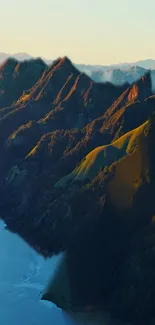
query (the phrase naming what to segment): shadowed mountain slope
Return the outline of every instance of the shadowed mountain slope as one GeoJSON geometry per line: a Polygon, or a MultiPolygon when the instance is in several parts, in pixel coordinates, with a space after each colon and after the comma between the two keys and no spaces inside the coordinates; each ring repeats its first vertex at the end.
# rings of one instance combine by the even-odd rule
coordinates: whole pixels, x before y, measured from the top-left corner
{"type": "MultiPolygon", "coordinates": [[[[1,152],[0,169],[0,213],[10,230],[18,233],[38,251],[47,256],[65,250],[67,255],[67,267],[71,283],[71,310],[74,305],[82,310],[91,305],[98,310],[107,309],[112,313],[116,314],[115,306],[118,294],[120,307],[118,311],[119,316],[129,319],[142,319],[142,303],[147,305],[147,317],[154,317],[151,298],[146,298],[143,293],[141,302],[134,305],[130,302],[132,296],[135,301],[142,288],[140,284],[133,292],[134,297],[129,291],[131,274],[134,283],[136,282],[134,264],[130,258],[134,254],[134,260],[140,252],[132,247],[138,244],[139,233],[153,232],[154,199],[153,194],[155,189],[154,172],[154,122],[155,98],[152,94],[150,73],[147,74],[134,84],[117,87],[108,83],[96,83],[87,76],[76,69],[68,58],[64,57],[57,60],[50,66],[46,67],[40,60],[19,63],[12,59],[4,64],[1,69],[5,81],[2,86],[5,87],[11,105],[0,109],[0,148],[1,152]],[[123,301],[124,294],[131,304],[129,313],[123,301]],[[11,97],[11,89],[16,88],[16,98],[11,97]],[[17,83],[14,83],[14,73],[17,74],[17,83]],[[17,86],[18,82],[23,87],[22,92],[17,86]],[[23,95],[23,89],[28,88],[23,95]],[[126,270],[129,264],[131,269],[126,270]]],[[[148,279],[148,269],[146,268],[145,278],[148,279]]],[[[54,297],[55,293],[50,293],[50,297],[54,297]]],[[[143,254],[142,263],[146,260],[143,254]]],[[[140,237],[140,243],[145,239],[140,237]]],[[[68,308],[63,303],[63,309],[68,308]]],[[[155,291],[153,286],[153,296],[155,291]]],[[[54,298],[49,298],[55,302],[54,298]]]]}
{"type": "Polygon", "coordinates": [[[46,64],[40,59],[32,60],[28,61],[20,62],[12,58],[8,58],[0,67],[0,108],[2,108],[8,106],[12,104],[27,90],[33,86],[36,81],[40,78],[43,72],[46,68],[46,64]]]}

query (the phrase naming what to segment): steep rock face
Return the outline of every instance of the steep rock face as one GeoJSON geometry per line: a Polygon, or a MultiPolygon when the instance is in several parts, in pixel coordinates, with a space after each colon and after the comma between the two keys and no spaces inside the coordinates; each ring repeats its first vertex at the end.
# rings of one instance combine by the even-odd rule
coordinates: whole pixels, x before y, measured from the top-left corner
{"type": "MultiPolygon", "coordinates": [[[[113,163],[118,160],[122,159],[116,170],[116,177],[110,181],[115,183],[110,185],[108,190],[112,201],[119,203],[118,197],[114,196],[122,192],[117,187],[121,186],[117,180],[121,181],[122,191],[128,198],[129,194],[133,196],[142,184],[144,178],[147,182],[147,159],[143,170],[141,162],[145,164],[145,141],[138,139],[145,138],[145,129],[147,129],[147,123],[136,130],[130,132],[128,136],[126,135],[111,145],[99,148],[100,152],[95,149],[88,157],[92,154],[92,158],[84,160],[80,166],[69,177],[65,175],[74,169],[81,158],[82,153],[74,151],[75,145],[77,141],[81,142],[82,132],[78,131],[67,132],[61,131],[45,135],[21,163],[12,167],[3,179],[1,208],[7,220],[7,215],[12,215],[11,219],[8,221],[15,229],[19,227],[19,231],[25,232],[25,224],[21,221],[26,218],[29,231],[29,236],[32,237],[31,232],[35,231],[35,226],[45,231],[46,239],[50,240],[52,230],[49,228],[49,239],[48,238],[46,225],[49,221],[49,215],[53,216],[50,222],[55,223],[54,230],[59,231],[59,224],[68,220],[76,230],[76,215],[78,221],[77,211],[83,217],[83,209],[80,213],[79,209],[70,210],[70,200],[76,204],[76,196],[81,196],[81,187],[90,182],[92,177],[95,178],[100,170],[113,163]],[[118,178],[120,165],[122,164],[121,171],[124,167],[124,175],[127,176],[133,171],[133,179],[123,179],[123,171],[121,174],[122,179],[118,178]],[[138,169],[133,170],[132,165],[136,163],[138,169]],[[138,149],[137,145],[141,147],[141,140],[142,142],[142,149],[138,149]],[[66,215],[63,222],[61,215],[66,215]],[[65,180],[58,180],[65,176],[65,180]],[[126,171],[130,167],[130,173],[126,171]],[[33,218],[34,222],[29,222],[33,218]],[[74,185],[74,177],[76,181],[74,185]],[[134,183],[130,184],[131,180],[134,183]]],[[[46,241],[43,244],[42,233],[38,231],[39,240],[38,245],[44,245],[44,250],[48,246],[46,241]]],[[[53,240],[51,240],[50,249],[56,249],[53,240]]],[[[82,208],[87,210],[87,199],[82,208]]],[[[68,229],[64,224],[62,228],[64,232],[68,229]]],[[[63,237],[60,236],[61,244],[63,246],[63,237]]],[[[37,243],[37,237],[33,238],[37,243]]],[[[55,241],[57,247],[59,241],[55,241]]],[[[93,199],[91,203],[95,205],[93,199]]]]}
{"type": "MultiPolygon", "coordinates": [[[[21,79],[27,80],[27,75],[25,76],[27,69],[26,67],[30,65],[39,65],[44,71],[41,77],[32,88],[17,99],[15,104],[10,107],[2,108],[0,112],[0,123],[3,128],[2,137],[3,142],[17,129],[22,125],[26,124],[30,121],[34,121],[39,124],[43,131],[41,135],[47,132],[61,128],[70,129],[75,127],[82,128],[95,117],[102,115],[108,107],[121,93],[125,87],[115,87],[109,84],[105,85],[93,83],[91,79],[77,70],[71,63],[67,57],[59,59],[46,69],[45,68],[41,60],[31,61],[19,63],[12,59],[3,65],[13,67],[10,74],[12,79],[12,70],[15,71],[15,75],[22,77],[18,78],[21,85],[21,79]]],[[[30,67],[29,71],[37,78],[35,71],[30,67]]],[[[16,93],[20,96],[18,85],[15,83],[16,93]]],[[[6,79],[10,89],[12,89],[11,83],[6,79]]],[[[10,99],[10,95],[7,90],[8,96],[6,97],[10,99]]],[[[35,81],[30,77],[31,83],[35,81]]]]}
{"type": "MultiPolygon", "coordinates": [[[[0,120],[1,130],[0,143],[1,151],[9,163],[7,166],[4,158],[0,163],[1,167],[6,170],[11,162],[11,156],[14,161],[25,157],[44,134],[59,129],[70,129],[74,128],[81,129],[96,117],[102,115],[115,98],[124,90],[125,86],[121,87],[115,87],[109,84],[104,85],[95,83],[88,77],[84,74],[79,72],[72,64],[69,59],[65,57],[57,60],[50,66],[45,69],[45,64],[39,59],[32,61],[24,62],[20,63],[10,58],[2,67],[2,70],[9,66],[10,75],[14,74],[18,82],[22,85],[27,84],[27,76],[34,75],[34,78],[28,78],[32,83],[37,76],[35,71],[35,67],[39,67],[45,71],[33,87],[20,96],[12,106],[1,108],[0,113],[0,120]],[[11,147],[15,149],[16,154],[10,154],[11,147]],[[22,141],[23,134],[25,132],[24,141],[22,141]],[[29,134],[32,140],[29,141],[29,134]],[[21,140],[18,142],[17,138],[21,140]]],[[[16,94],[20,92],[15,82],[16,94]]],[[[14,88],[10,86],[9,79],[7,82],[10,90],[14,88]]],[[[10,94],[8,91],[8,98],[10,98],[10,94]]]]}
{"type": "MultiPolygon", "coordinates": [[[[96,168],[95,174],[85,175],[85,181],[76,177],[77,173],[81,172],[81,166],[65,181],[60,181],[56,184],[56,188],[63,188],[61,195],[61,207],[67,203],[68,211],[68,218],[77,216],[77,228],[74,228],[74,238],[67,248],[67,273],[70,280],[71,295],[69,307],[66,303],[62,308],[71,310],[85,310],[86,306],[91,306],[92,310],[108,309],[113,315],[122,317],[126,320],[134,321],[138,324],[144,324],[154,317],[154,297],[155,293],[154,282],[154,220],[155,206],[153,197],[155,189],[154,174],[154,157],[152,144],[154,140],[154,120],[150,120],[141,129],[135,130],[130,136],[128,144],[123,137],[118,140],[119,146],[125,150],[124,146],[127,146],[127,157],[120,159],[108,168],[96,168]],[[118,167],[122,165],[121,173],[117,179],[118,188],[116,190],[115,195],[125,192],[131,204],[124,206],[125,201],[122,196],[122,204],[118,205],[119,199],[114,202],[109,195],[109,184],[115,179],[118,167]],[[136,171],[134,180],[134,174],[136,167],[140,168],[140,164],[137,164],[135,154],[139,150],[143,152],[141,163],[146,164],[144,169],[136,171]],[[132,185],[134,188],[133,199],[131,203],[130,199],[132,185]],[[125,177],[131,175],[128,179],[131,184],[126,184],[126,180],[123,177],[123,172],[125,177]],[[133,156],[133,163],[129,160],[133,156]],[[123,162],[128,159],[128,164],[123,162]]],[[[61,308],[61,296],[56,292],[52,282],[43,298],[55,301],[56,296],[61,308]]],[[[94,165],[98,162],[91,159],[89,163],[94,165]]],[[[101,159],[101,163],[106,159],[106,155],[101,159]]],[[[60,199],[57,199],[56,207],[60,199]]],[[[88,171],[84,168],[85,173],[88,171]]],[[[93,167],[89,165],[89,169],[93,167]]]]}
{"type": "Polygon", "coordinates": [[[6,60],[0,68],[0,108],[2,108],[10,105],[17,101],[18,99],[22,94],[22,98],[26,97],[26,93],[23,93],[33,86],[36,81],[39,79],[46,68],[46,64],[40,59],[33,60],[21,62],[19,63],[17,60],[9,58],[11,59],[6,60]]]}
{"type": "MultiPolygon", "coordinates": [[[[50,194],[46,196],[45,192],[56,193],[52,187],[57,181],[67,174],[73,171],[83,158],[92,150],[97,147],[112,141],[115,137],[117,138],[121,127],[121,133],[125,134],[128,131],[133,129],[135,125],[145,121],[154,109],[154,98],[149,98],[146,102],[140,101],[137,103],[128,103],[128,95],[133,87],[131,87],[124,92],[117,102],[121,108],[122,97],[124,102],[126,98],[127,105],[118,111],[116,102],[102,117],[95,120],[82,129],[66,130],[60,130],[49,132],[51,125],[42,122],[43,120],[35,121],[34,116],[37,120],[38,115],[44,114],[44,107],[38,111],[37,107],[30,103],[18,108],[1,119],[1,126],[4,131],[1,137],[1,147],[4,153],[4,158],[1,162],[1,169],[3,173],[1,178],[4,201],[2,205],[5,215],[10,215],[13,208],[18,220],[18,213],[21,220],[24,209],[27,209],[26,215],[38,214],[42,219],[42,212],[45,208],[47,202],[51,200],[50,194]],[[16,183],[7,182],[7,173],[12,174],[12,168],[17,165],[19,170],[27,170],[25,179],[22,178],[22,185],[16,186],[16,183]],[[126,116],[127,112],[133,112],[134,119],[126,116]],[[8,197],[8,193],[14,193],[9,200],[10,204],[6,204],[8,197]],[[115,119],[115,114],[121,111],[120,119],[115,119]],[[33,204],[30,198],[34,196],[33,204]],[[19,202],[21,202],[21,207],[18,209],[19,202]],[[21,123],[31,120],[34,120],[23,124],[21,123]],[[137,104],[138,109],[135,108],[137,104]]],[[[104,165],[110,164],[117,159],[117,153],[119,159],[122,158],[123,150],[115,148],[114,143],[103,156],[107,156],[107,160],[104,165]]],[[[59,127],[59,117],[56,113],[54,121],[55,127],[59,127]]],[[[68,108],[66,105],[66,112],[65,117],[68,118],[68,108]]],[[[127,141],[128,136],[126,136],[124,141],[127,141]]],[[[91,162],[93,167],[93,158],[91,162]]],[[[103,168],[102,163],[100,168],[103,168]]]]}
{"type": "MultiPolygon", "coordinates": [[[[151,92],[151,84],[149,74],[131,86],[116,87],[110,84],[95,83],[87,76],[76,69],[66,57],[57,60],[52,65],[45,69],[41,77],[24,95],[20,95],[15,104],[0,111],[0,125],[1,129],[0,142],[1,155],[0,168],[0,213],[8,226],[11,230],[17,232],[39,251],[47,256],[62,250],[67,250],[68,270],[72,285],[72,299],[76,306],[81,309],[92,305],[98,310],[105,308],[116,314],[115,301],[118,294],[122,311],[118,308],[118,315],[130,318],[123,303],[124,294],[130,299],[128,289],[130,285],[130,274],[135,276],[134,263],[130,262],[130,256],[135,253],[131,245],[137,234],[147,228],[152,230],[152,218],[154,214],[154,157],[153,153],[154,125],[154,118],[148,119],[155,109],[155,99],[151,92]],[[130,269],[126,271],[128,263],[129,258],[130,269]],[[145,207],[145,198],[147,202],[145,207]]],[[[11,60],[11,68],[16,75],[25,76],[25,66],[11,60]]],[[[135,304],[131,304],[131,318],[141,318],[139,311],[134,309],[135,304]]],[[[138,288],[134,293],[134,302],[139,292],[138,288]]],[[[41,61],[37,60],[37,65],[44,66],[41,61]]],[[[144,276],[148,277],[147,268],[144,276]]],[[[151,317],[154,315],[151,308],[151,317]]]]}
{"type": "MultiPolygon", "coordinates": [[[[29,123],[21,127],[11,135],[5,143],[5,163],[4,168],[5,172],[14,165],[19,163],[19,159],[22,159],[21,165],[27,167],[30,173],[30,180],[26,179],[26,182],[30,182],[28,186],[34,189],[34,196],[36,196],[36,188],[35,183],[44,181],[44,186],[40,185],[40,198],[44,196],[45,186],[46,182],[50,184],[51,189],[55,182],[57,182],[60,178],[73,171],[83,158],[92,150],[98,146],[102,146],[103,143],[106,143],[108,138],[112,140],[120,128],[119,122],[117,127],[111,135],[107,130],[103,132],[102,124],[100,125],[98,120],[95,121],[82,130],[74,129],[76,130],[59,130],[45,134],[40,138],[40,136],[44,131],[38,123],[29,123]],[[51,180],[49,183],[49,175],[51,180]]],[[[117,155],[120,160],[125,149],[118,149],[114,142],[112,145],[108,146],[104,154],[106,158],[105,165],[117,160],[117,155]]],[[[154,106],[150,109],[150,100],[154,102],[153,98],[151,97],[143,108],[146,117],[151,113],[154,106]]],[[[123,138],[122,143],[128,143],[130,137],[127,133],[123,138]]],[[[128,125],[128,130],[132,129],[132,125],[134,125],[136,118],[128,125]]],[[[20,197],[24,189],[21,192],[19,187],[15,190],[20,193],[15,196],[20,197]]],[[[93,160],[91,157],[90,161],[93,167],[93,160]]],[[[15,201],[10,204],[16,205],[16,199],[15,201]]],[[[101,164],[100,168],[103,168],[101,156],[101,164]]],[[[124,127],[124,133],[127,131],[124,127]]],[[[38,204],[36,200],[36,209],[38,204]]],[[[129,135],[133,133],[129,131],[129,135]]],[[[142,109],[141,104],[139,104],[141,109],[142,109]]],[[[136,116],[136,110],[135,112],[135,118],[136,116]]],[[[139,113],[137,115],[139,118],[139,113]]]]}

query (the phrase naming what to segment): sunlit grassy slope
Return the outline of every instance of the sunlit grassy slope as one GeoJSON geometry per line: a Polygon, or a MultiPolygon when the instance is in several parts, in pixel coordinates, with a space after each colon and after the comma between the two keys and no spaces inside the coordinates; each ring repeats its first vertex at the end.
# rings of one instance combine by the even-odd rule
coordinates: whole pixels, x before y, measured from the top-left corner
{"type": "Polygon", "coordinates": [[[108,185],[108,189],[109,195],[114,204],[119,207],[124,208],[129,207],[132,203],[134,195],[142,183],[145,178],[148,182],[148,169],[147,152],[146,133],[148,122],[145,122],[144,124],[137,128],[129,132],[111,144],[109,145],[99,147],[90,152],[76,169],[72,173],[61,180],[56,184],[60,186],[65,185],[67,181],[76,180],[93,179],[98,173],[101,168],[103,169],[106,166],[110,166],[112,163],[117,162],[115,172],[113,178],[108,185]]]}
{"type": "Polygon", "coordinates": [[[77,169],[73,172],[76,178],[89,178],[91,179],[95,177],[100,169],[110,165],[114,162],[119,160],[124,157],[130,155],[134,150],[142,141],[145,137],[145,130],[147,127],[147,122],[144,123],[144,124],[137,128],[129,132],[111,144],[109,145],[99,147],[95,149],[88,154],[85,159],[77,169]]]}

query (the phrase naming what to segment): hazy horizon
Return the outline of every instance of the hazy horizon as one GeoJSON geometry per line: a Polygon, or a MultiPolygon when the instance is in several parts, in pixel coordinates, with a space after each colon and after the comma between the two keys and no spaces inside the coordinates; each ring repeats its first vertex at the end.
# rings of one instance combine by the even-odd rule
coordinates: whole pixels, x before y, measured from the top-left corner
{"type": "Polygon", "coordinates": [[[1,13],[0,26],[1,30],[0,41],[0,52],[12,53],[23,52],[29,53],[33,56],[41,56],[51,60],[61,56],[68,56],[73,62],[80,63],[104,65],[126,62],[133,62],[149,58],[155,59],[155,45],[152,39],[152,34],[155,27],[154,13],[155,11],[155,4],[154,0],[149,0],[143,4],[140,0],[135,1],[133,0],[95,0],[83,0],[82,3],[69,0],[46,0],[43,2],[40,0],[27,0],[26,4],[18,0],[6,0],[1,5],[1,13]]]}
{"type": "MultiPolygon", "coordinates": [[[[41,58],[46,61],[46,60],[53,61],[57,59],[59,59],[57,58],[61,56],[54,57],[56,58],[44,57],[40,55],[34,56],[30,53],[24,52],[22,52],[8,53],[3,51],[4,52],[0,52],[0,56],[1,54],[8,55],[9,57],[21,55],[30,56],[30,58],[32,57],[33,59],[37,58],[41,58]]],[[[105,66],[120,65],[127,64],[131,65],[137,63],[135,62],[146,61],[155,61],[155,59],[153,58],[140,58],[136,61],[130,62],[126,61],[120,62],[116,62],[114,63],[112,62],[108,64],[105,64],[105,66]]],[[[88,65],[92,65],[94,64],[90,64],[92,63],[82,62],[73,62],[75,64],[88,65]]],[[[95,64],[93,65],[99,66],[104,66],[104,64],[96,63],[98,64],[95,64]]],[[[71,60],[72,62],[72,59],[71,57],[67,57],[71,60]]],[[[66,55],[62,56],[63,57],[66,55]]]]}

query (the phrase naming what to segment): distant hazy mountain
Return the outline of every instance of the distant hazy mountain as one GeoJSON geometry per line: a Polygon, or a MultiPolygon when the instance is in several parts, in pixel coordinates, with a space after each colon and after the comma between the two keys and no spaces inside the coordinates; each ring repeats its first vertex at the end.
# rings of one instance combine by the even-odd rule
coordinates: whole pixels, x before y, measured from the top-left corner
{"type": "Polygon", "coordinates": [[[20,61],[23,61],[32,59],[34,58],[30,55],[26,53],[16,53],[12,55],[11,56],[11,57],[16,59],[20,61]]]}
{"type": "MultiPolygon", "coordinates": [[[[89,71],[89,70],[94,71],[102,70],[103,71],[111,69],[109,68],[122,69],[127,69],[131,67],[132,66],[136,66],[134,65],[141,67],[145,69],[149,69],[154,70],[155,68],[155,60],[153,59],[147,59],[143,60],[140,60],[135,62],[127,63],[129,62],[115,64],[107,65],[91,65],[81,64],[77,64],[77,67],[84,70],[89,71]]],[[[11,54],[2,52],[1,54],[0,52],[0,63],[4,61],[9,57],[12,57],[18,60],[22,61],[34,58],[33,56],[28,54],[29,53],[22,52],[11,54]]],[[[41,58],[48,64],[51,64],[53,61],[53,59],[48,59],[44,57],[41,58]]]]}
{"type": "MultiPolygon", "coordinates": [[[[84,72],[96,82],[111,82],[112,84],[120,86],[126,83],[132,84],[132,83],[137,81],[138,80],[148,72],[149,70],[143,68],[138,66],[131,66],[127,68],[110,68],[104,67],[98,68],[98,70],[94,67],[81,65],[77,66],[79,70],[84,72]]],[[[152,91],[155,92],[155,70],[151,70],[150,75],[151,73],[152,87],[152,91]]]]}
{"type": "Polygon", "coordinates": [[[151,59],[145,59],[147,60],[142,60],[134,62],[129,63],[125,63],[113,64],[105,66],[101,65],[90,65],[78,64],[77,66],[85,70],[89,70],[93,71],[97,70],[103,71],[108,70],[112,68],[115,69],[119,69],[124,70],[129,69],[134,66],[138,66],[145,69],[150,70],[154,70],[155,68],[155,60],[151,59]]]}
{"type": "Polygon", "coordinates": [[[0,64],[4,62],[9,56],[7,53],[0,53],[0,64]]]}
{"type": "MultiPolygon", "coordinates": [[[[21,52],[12,54],[6,53],[0,53],[0,64],[2,63],[10,57],[15,59],[19,61],[24,61],[34,59],[36,58],[32,56],[27,53],[21,52]]],[[[50,64],[54,61],[53,60],[49,60],[45,58],[41,58],[48,64],[50,64]]]]}
{"type": "MultiPolygon", "coordinates": [[[[130,84],[136,81],[141,77],[146,74],[148,70],[145,69],[138,66],[132,66],[125,69],[118,68],[98,69],[99,70],[90,69],[89,71],[85,69],[84,72],[88,74],[94,81],[99,82],[110,82],[116,85],[121,85],[125,83],[126,82],[130,83],[130,84]]],[[[83,71],[83,67],[79,67],[81,71],[81,68],[83,71]]]]}
{"type": "Polygon", "coordinates": [[[141,60],[136,62],[136,66],[137,65],[143,68],[153,70],[155,69],[155,60],[151,59],[147,59],[145,60],[141,60]]]}
{"type": "Polygon", "coordinates": [[[0,53],[0,64],[4,62],[4,61],[10,57],[14,58],[20,61],[22,61],[29,60],[33,58],[32,56],[26,53],[17,53],[13,54],[5,53],[0,53]]]}

